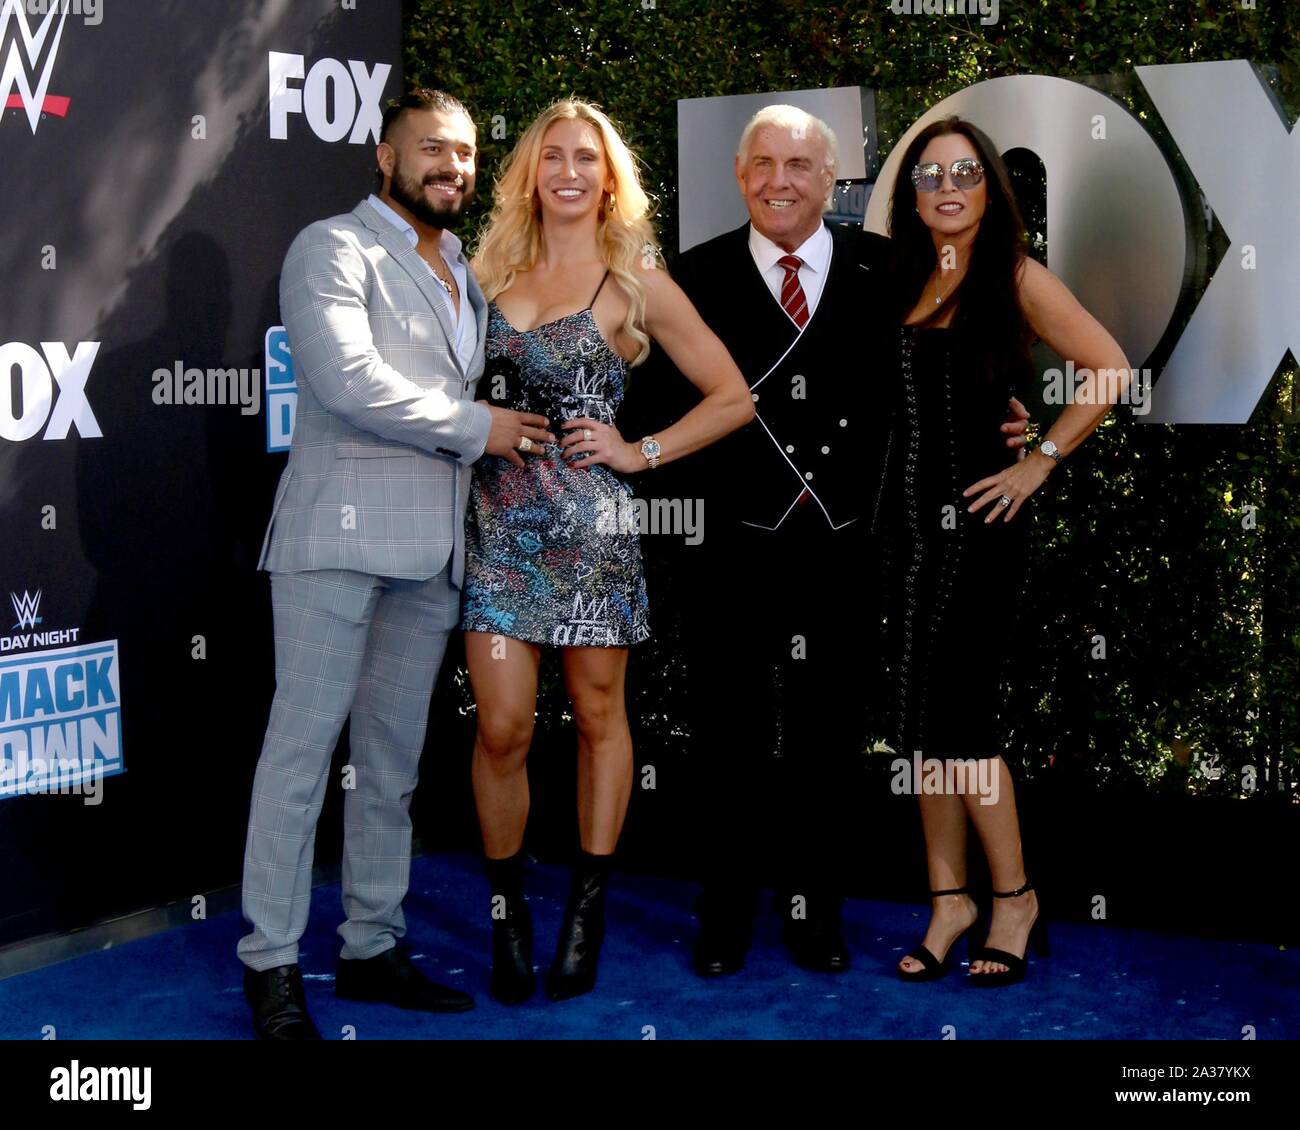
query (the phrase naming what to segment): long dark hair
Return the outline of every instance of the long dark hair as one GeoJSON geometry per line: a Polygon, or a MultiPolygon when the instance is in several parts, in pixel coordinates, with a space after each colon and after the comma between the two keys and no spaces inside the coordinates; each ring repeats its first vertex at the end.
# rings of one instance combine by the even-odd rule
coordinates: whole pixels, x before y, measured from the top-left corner
{"type": "Polygon", "coordinates": [[[1018,299],[1017,280],[1029,243],[1005,164],[991,140],[973,123],[952,115],[933,123],[918,133],[905,151],[894,184],[889,219],[894,275],[897,280],[900,322],[915,307],[938,259],[931,232],[917,212],[917,195],[910,174],[931,138],[958,133],[969,139],[985,171],[986,208],[972,247],[967,272],[958,286],[919,324],[929,326],[942,319],[955,303],[954,324],[977,331],[969,335],[989,377],[1002,376],[1015,382],[1029,369],[1028,348],[1032,334],[1018,299]]]}

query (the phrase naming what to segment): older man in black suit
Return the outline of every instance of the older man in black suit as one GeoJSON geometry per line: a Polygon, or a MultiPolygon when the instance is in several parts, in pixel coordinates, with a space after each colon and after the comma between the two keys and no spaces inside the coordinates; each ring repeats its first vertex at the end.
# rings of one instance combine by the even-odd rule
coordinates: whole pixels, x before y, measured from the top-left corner
{"type": "MultiPolygon", "coordinates": [[[[702,764],[700,821],[703,889],[693,965],[702,976],[734,972],[742,968],[764,875],[779,878],[777,905],[791,957],[805,969],[838,973],[850,964],[840,927],[854,770],[867,734],[868,661],[877,648],[869,538],[883,472],[899,315],[889,290],[889,240],[858,228],[832,227],[823,220],[835,184],[837,141],[826,123],[792,106],[772,105],[753,116],[741,138],[734,169],[751,221],[682,254],[673,275],[727,347],[750,385],[757,418],[679,471],[677,489],[705,495],[705,538],[693,560],[683,643],[691,680],[703,682],[693,723],[702,764]]],[[[1015,405],[1008,444],[1021,445],[1023,409],[1015,405]]]]}

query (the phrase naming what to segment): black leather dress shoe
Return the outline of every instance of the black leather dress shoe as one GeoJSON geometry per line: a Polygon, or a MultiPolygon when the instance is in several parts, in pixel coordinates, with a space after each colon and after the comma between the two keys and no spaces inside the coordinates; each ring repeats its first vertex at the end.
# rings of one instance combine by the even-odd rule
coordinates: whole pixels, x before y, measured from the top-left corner
{"type": "Polygon", "coordinates": [[[749,938],[746,930],[726,925],[706,922],[702,924],[695,943],[692,964],[696,973],[704,977],[713,977],[734,974],[743,968],[745,955],[749,947],[749,938]]]}
{"type": "Polygon", "coordinates": [[[294,963],[260,971],[245,967],[243,977],[244,993],[252,1008],[254,1029],[260,1039],[279,1041],[321,1040],[320,1035],[307,1011],[300,967],[294,963]]]}
{"type": "Polygon", "coordinates": [[[734,974],[741,970],[752,941],[753,926],[759,903],[759,890],[747,877],[731,873],[707,877],[696,906],[700,928],[693,948],[692,965],[696,973],[704,978],[734,974]]]}
{"type": "Polygon", "coordinates": [[[407,1009],[435,1012],[463,1012],[474,1008],[473,998],[467,994],[431,981],[413,965],[406,953],[399,947],[395,946],[372,958],[360,960],[339,959],[336,969],[335,993],[339,997],[353,1000],[388,1003],[407,1009]]]}
{"type": "Polygon", "coordinates": [[[793,961],[800,967],[814,972],[839,973],[847,971],[850,965],[849,953],[842,936],[838,913],[805,921],[787,921],[784,930],[785,943],[793,961]]]}

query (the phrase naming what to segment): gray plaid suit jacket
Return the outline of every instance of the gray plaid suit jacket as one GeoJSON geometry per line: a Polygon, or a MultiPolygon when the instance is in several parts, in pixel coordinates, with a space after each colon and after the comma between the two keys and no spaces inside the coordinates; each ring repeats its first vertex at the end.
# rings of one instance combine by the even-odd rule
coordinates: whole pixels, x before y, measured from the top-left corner
{"type": "Polygon", "coordinates": [[[338,569],[389,577],[427,580],[451,564],[451,582],[459,589],[463,574],[463,529],[472,463],[483,454],[490,429],[490,412],[473,398],[483,367],[488,305],[471,271],[466,299],[477,322],[477,349],[467,372],[456,355],[452,321],[431,271],[406,239],[365,200],[350,213],[315,223],[299,234],[288,251],[280,280],[280,303],[299,391],[290,455],[276,493],[258,567],[278,573],[338,569]]]}

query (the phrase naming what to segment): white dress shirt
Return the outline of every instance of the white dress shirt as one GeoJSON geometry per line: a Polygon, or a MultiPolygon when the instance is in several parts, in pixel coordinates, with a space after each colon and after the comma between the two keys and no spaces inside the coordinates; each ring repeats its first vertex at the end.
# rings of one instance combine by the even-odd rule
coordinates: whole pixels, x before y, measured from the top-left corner
{"type": "MultiPolygon", "coordinates": [[[[799,281],[805,293],[810,320],[815,311],[828,274],[832,251],[832,242],[829,230],[822,222],[813,234],[792,253],[803,261],[798,271],[799,281]]],[[[785,276],[785,268],[778,265],[778,260],[788,253],[757,230],[751,222],[749,237],[749,249],[760,274],[779,305],[785,276]]]]}
{"type": "MultiPolygon", "coordinates": [[[[439,248],[445,262],[452,273],[460,293],[460,310],[458,315],[455,302],[439,280],[435,291],[445,300],[456,335],[454,346],[463,367],[468,370],[473,361],[477,346],[477,318],[470,302],[467,282],[468,268],[462,256],[462,243],[450,230],[442,229],[439,248]]],[[[414,227],[404,219],[375,194],[370,194],[369,201],[383,219],[405,236],[412,247],[418,247],[419,237],[414,227]]],[[[438,275],[426,261],[425,266],[436,281],[438,275]]]]}

